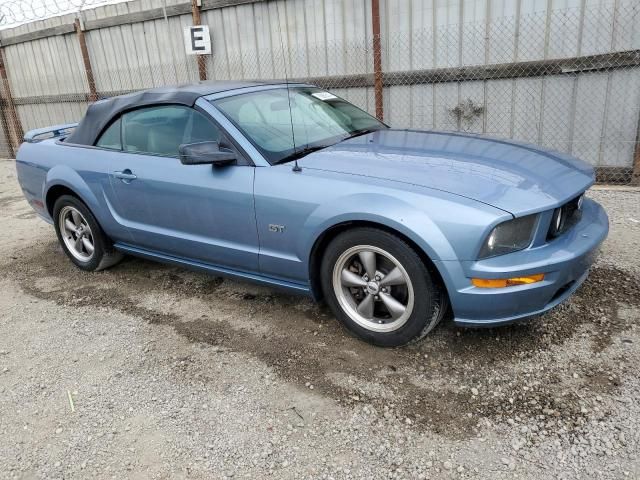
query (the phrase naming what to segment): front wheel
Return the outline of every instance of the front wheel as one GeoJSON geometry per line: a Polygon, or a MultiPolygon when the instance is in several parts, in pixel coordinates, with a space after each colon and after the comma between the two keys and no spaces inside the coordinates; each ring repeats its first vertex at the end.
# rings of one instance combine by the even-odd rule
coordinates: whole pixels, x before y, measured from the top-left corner
{"type": "Polygon", "coordinates": [[[423,337],[433,329],[443,317],[448,306],[446,294],[434,280],[433,274],[412,247],[398,237],[385,231],[372,228],[359,228],[342,233],[330,243],[323,258],[321,275],[324,294],[327,302],[337,318],[355,335],[375,345],[390,347],[403,345],[423,337]]]}

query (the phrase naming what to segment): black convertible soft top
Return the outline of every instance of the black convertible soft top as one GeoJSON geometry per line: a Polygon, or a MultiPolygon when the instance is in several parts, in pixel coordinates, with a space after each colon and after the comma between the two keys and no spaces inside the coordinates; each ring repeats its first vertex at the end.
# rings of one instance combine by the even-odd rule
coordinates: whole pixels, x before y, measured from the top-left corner
{"type": "Polygon", "coordinates": [[[85,115],[73,132],[65,141],[69,143],[84,145],[94,145],[99,135],[115,116],[125,111],[144,106],[158,104],[178,104],[192,107],[199,97],[215,93],[253,86],[267,85],[277,82],[259,82],[218,81],[214,82],[203,82],[172,87],[155,88],[109,98],[97,101],[89,106],[85,115]]]}

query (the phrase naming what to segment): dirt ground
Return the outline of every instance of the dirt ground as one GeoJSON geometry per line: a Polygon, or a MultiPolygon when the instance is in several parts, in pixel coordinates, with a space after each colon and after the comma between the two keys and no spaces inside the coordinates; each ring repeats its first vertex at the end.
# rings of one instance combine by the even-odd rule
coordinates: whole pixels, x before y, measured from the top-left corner
{"type": "Polygon", "coordinates": [[[611,218],[611,233],[587,282],[570,301],[543,317],[524,324],[489,330],[462,330],[446,321],[420,344],[390,351],[369,346],[347,335],[327,311],[311,301],[247,283],[212,277],[131,257],[109,271],[88,274],[73,267],[57,244],[53,228],[36,218],[20,194],[12,161],[0,161],[0,474],[0,478],[502,478],[640,478],[640,328],[640,190],[629,188],[593,189],[589,194],[605,206],[611,218]]]}

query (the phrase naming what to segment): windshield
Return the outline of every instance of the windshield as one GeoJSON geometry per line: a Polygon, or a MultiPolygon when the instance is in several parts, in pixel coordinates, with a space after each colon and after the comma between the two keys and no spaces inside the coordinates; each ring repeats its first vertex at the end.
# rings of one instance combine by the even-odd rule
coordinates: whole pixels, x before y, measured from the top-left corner
{"type": "Polygon", "coordinates": [[[228,117],[246,136],[271,164],[292,160],[301,153],[332,145],[351,136],[387,127],[370,115],[342,99],[321,89],[310,87],[279,88],[241,94],[212,101],[214,105],[228,117]]]}

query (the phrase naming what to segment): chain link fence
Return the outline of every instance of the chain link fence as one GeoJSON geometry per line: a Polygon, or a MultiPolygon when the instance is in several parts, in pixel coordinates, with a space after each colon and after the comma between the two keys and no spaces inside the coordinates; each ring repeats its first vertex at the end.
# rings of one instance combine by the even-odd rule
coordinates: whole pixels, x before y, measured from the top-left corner
{"type": "MultiPolygon", "coordinates": [[[[229,7],[203,12],[202,23],[211,26],[214,54],[204,57],[207,80],[258,80],[286,79],[315,83],[365,109],[395,128],[453,130],[517,140],[575,155],[596,166],[599,181],[626,184],[639,181],[640,163],[638,132],[640,109],[640,4],[633,0],[583,2],[581,7],[484,18],[480,21],[443,23],[427,18],[404,29],[393,23],[409,13],[388,6],[382,13],[378,52],[371,29],[344,33],[341,38],[328,38],[333,21],[325,15],[322,35],[310,30],[310,24],[293,29],[285,10],[292,0],[253,5],[249,14],[260,17],[262,7],[270,16],[249,22],[229,7]],[[376,72],[374,56],[380,55],[381,70],[376,72]]],[[[184,55],[182,29],[191,23],[191,15],[183,14],[118,27],[98,28],[85,31],[87,51],[84,58],[77,30],[55,37],[11,44],[3,47],[0,155],[12,156],[24,130],[79,120],[92,100],[151,87],[199,81],[197,58],[184,55]],[[138,39],[144,35],[144,49],[138,39]]]]}

